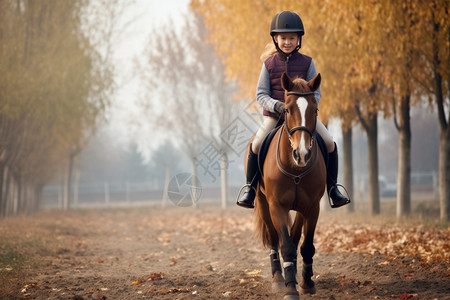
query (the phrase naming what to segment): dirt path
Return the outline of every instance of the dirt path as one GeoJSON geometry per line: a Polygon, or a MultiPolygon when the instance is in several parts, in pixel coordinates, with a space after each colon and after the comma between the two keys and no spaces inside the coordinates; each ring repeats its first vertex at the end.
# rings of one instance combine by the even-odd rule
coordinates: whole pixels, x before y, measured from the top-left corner
{"type": "MultiPolygon", "coordinates": [[[[273,294],[270,289],[270,265],[267,250],[262,249],[253,233],[252,211],[234,207],[224,212],[218,208],[208,207],[197,209],[172,207],[163,211],[158,208],[56,212],[44,212],[28,217],[12,218],[0,221],[0,299],[174,299],[281,299],[283,295],[273,294]]],[[[338,214],[323,212],[317,230],[314,276],[317,287],[317,295],[305,295],[300,299],[450,299],[450,232],[448,227],[428,227],[416,222],[408,222],[404,224],[386,223],[379,219],[370,220],[369,224],[338,214]]]]}

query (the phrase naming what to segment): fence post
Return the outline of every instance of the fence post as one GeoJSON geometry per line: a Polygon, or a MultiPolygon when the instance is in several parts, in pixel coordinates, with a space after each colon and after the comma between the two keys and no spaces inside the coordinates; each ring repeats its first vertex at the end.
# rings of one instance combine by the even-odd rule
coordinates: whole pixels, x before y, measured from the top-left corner
{"type": "Polygon", "coordinates": [[[73,196],[74,206],[78,206],[79,198],[79,185],[80,171],[78,167],[76,167],[74,173],[75,171],[73,190],[73,196]]]}
{"type": "Polygon", "coordinates": [[[433,171],[432,173],[433,191],[433,197],[435,200],[439,200],[439,179],[436,171],[433,171]]]}
{"type": "Polygon", "coordinates": [[[105,203],[108,204],[109,204],[110,200],[109,189],[109,183],[110,182],[106,181],[104,183],[104,189],[105,203]]]}
{"type": "Polygon", "coordinates": [[[129,181],[126,181],[126,202],[129,203],[130,203],[130,185],[129,181]]]}

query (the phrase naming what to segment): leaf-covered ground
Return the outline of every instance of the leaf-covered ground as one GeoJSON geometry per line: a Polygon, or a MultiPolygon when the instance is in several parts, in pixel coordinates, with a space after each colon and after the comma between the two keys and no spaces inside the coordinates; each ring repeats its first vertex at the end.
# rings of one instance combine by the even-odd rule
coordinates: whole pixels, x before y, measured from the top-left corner
{"type": "MultiPolygon", "coordinates": [[[[253,216],[251,210],[233,207],[224,211],[215,207],[202,207],[198,209],[174,207],[165,210],[147,207],[136,209],[86,210],[63,212],[43,212],[30,216],[0,220],[0,299],[226,299],[281,299],[282,295],[271,293],[269,252],[262,248],[253,231],[253,216]]],[[[397,221],[382,217],[373,218],[357,214],[347,215],[340,211],[323,211],[316,232],[316,252],[314,263],[314,278],[317,288],[317,295],[304,295],[301,299],[450,299],[450,231],[447,225],[426,224],[416,220],[397,221]]]]}

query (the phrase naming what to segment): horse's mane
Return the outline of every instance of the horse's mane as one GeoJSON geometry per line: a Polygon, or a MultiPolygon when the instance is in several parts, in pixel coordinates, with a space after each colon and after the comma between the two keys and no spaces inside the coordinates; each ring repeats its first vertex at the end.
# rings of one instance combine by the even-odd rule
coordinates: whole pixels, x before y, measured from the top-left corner
{"type": "Polygon", "coordinates": [[[296,78],[292,80],[294,81],[292,81],[296,88],[298,88],[298,92],[304,93],[309,92],[310,92],[310,89],[308,85],[307,86],[307,81],[299,77],[296,78]]]}

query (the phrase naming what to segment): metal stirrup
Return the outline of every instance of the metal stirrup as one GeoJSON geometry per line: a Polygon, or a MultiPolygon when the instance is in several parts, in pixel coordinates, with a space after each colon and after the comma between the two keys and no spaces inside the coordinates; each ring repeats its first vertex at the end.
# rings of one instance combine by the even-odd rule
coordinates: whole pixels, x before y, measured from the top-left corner
{"type": "Polygon", "coordinates": [[[329,203],[332,208],[334,207],[334,203],[333,203],[331,198],[330,195],[333,189],[337,189],[338,187],[339,186],[343,188],[347,197],[348,201],[347,203],[350,203],[351,201],[350,195],[349,194],[346,188],[342,184],[336,183],[336,184],[332,186],[327,194],[329,203]]]}

